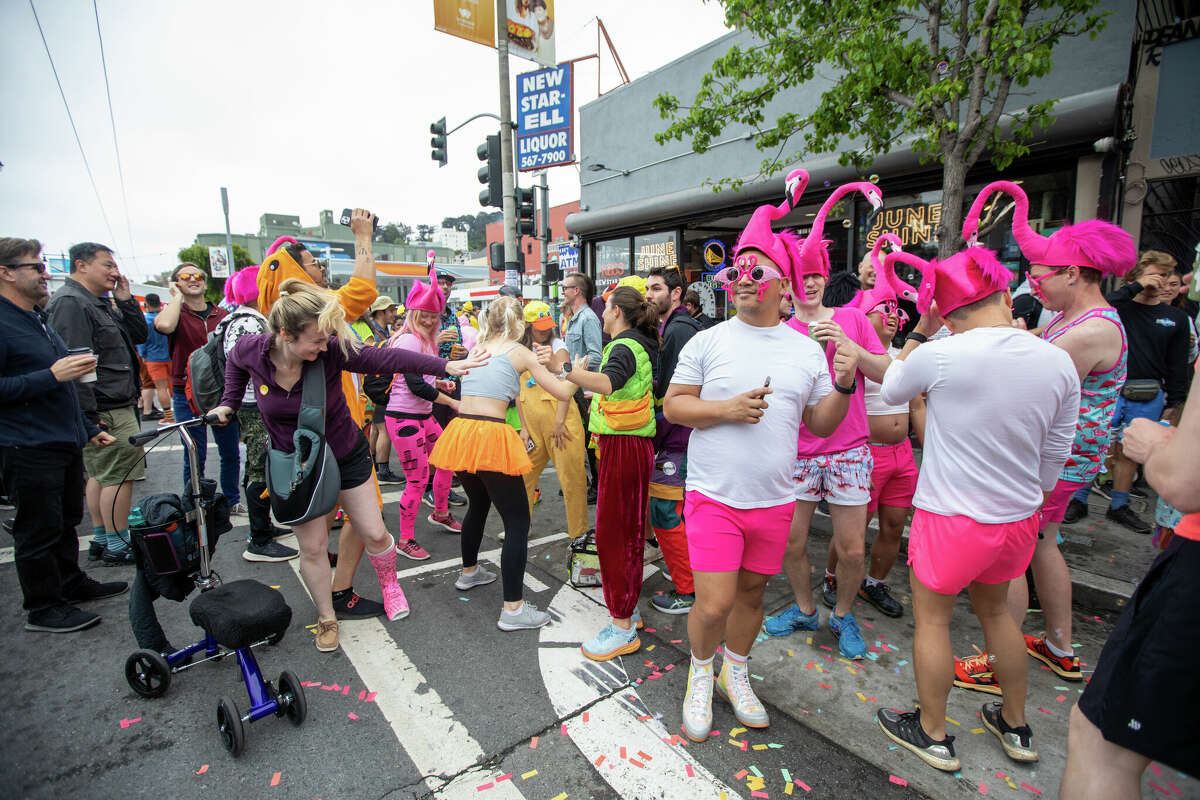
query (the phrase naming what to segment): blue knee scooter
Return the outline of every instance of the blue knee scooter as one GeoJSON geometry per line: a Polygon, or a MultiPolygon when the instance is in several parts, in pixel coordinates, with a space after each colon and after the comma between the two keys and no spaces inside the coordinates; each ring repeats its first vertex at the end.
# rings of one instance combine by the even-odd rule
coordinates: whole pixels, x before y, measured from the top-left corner
{"type": "Polygon", "coordinates": [[[204,630],[204,639],[167,655],[143,648],[131,654],[125,662],[125,676],[131,688],[142,697],[155,698],[166,694],[174,674],[232,655],[237,656],[251,709],[243,716],[232,698],[221,696],[217,710],[217,725],[224,746],[234,758],[241,754],[245,745],[245,725],[269,715],[286,716],[295,726],[303,723],[307,710],[303,687],[293,672],[284,670],[277,685],[264,678],[251,648],[280,641],[291,621],[291,610],[279,592],[251,579],[223,584],[210,567],[209,535],[197,461],[196,444],[186,427],[216,422],[206,417],[165,426],[130,437],[130,443],[139,446],[175,430],[183,442],[190,468],[190,509],[175,523],[130,531],[140,570],[155,579],[170,578],[191,581],[202,592],[188,608],[192,621],[204,630]]]}

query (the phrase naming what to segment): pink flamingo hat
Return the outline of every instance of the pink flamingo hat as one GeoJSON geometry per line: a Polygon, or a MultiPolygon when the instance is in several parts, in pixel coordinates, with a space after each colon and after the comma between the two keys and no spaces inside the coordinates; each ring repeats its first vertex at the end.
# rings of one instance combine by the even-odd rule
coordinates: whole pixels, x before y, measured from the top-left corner
{"type": "Polygon", "coordinates": [[[986,200],[997,191],[1009,194],[1016,201],[1011,228],[1022,253],[1030,263],[1053,267],[1077,266],[1095,269],[1105,274],[1123,276],[1134,266],[1137,256],[1131,235],[1114,224],[1100,220],[1087,220],[1071,225],[1065,225],[1049,237],[1044,237],[1032,230],[1028,222],[1029,200],[1023,189],[1013,182],[1000,180],[985,186],[974,201],[963,223],[963,237],[972,247],[977,245],[979,219],[986,200]]]}
{"type": "Polygon", "coordinates": [[[979,245],[965,249],[943,261],[935,259],[926,262],[913,255],[901,252],[887,254],[884,263],[899,261],[915,266],[922,276],[916,304],[919,314],[928,313],[932,302],[936,301],[939,312],[944,315],[1007,288],[1012,276],[1008,269],[1000,262],[993,251],[979,245]]]}
{"type": "Polygon", "coordinates": [[[903,242],[895,234],[883,233],[877,238],[870,254],[870,259],[876,271],[876,285],[871,289],[858,291],[846,306],[858,308],[866,314],[882,303],[890,302],[894,305],[898,298],[897,288],[907,288],[911,294],[910,300],[916,301],[916,292],[904,282],[896,278],[891,264],[881,264],[880,253],[885,244],[889,244],[893,251],[901,251],[903,242]]]}
{"type": "Polygon", "coordinates": [[[256,264],[244,268],[236,272],[227,279],[225,285],[225,299],[229,302],[236,305],[243,305],[259,298],[259,290],[256,282],[260,266],[256,264]]]}
{"type": "MultiPolygon", "coordinates": [[[[783,218],[795,208],[808,183],[809,175],[805,170],[797,169],[788,174],[785,183],[785,200],[777,206],[763,205],[756,209],[739,237],[734,249],[735,260],[743,251],[754,249],[762,252],[778,266],[780,272],[786,276],[789,272],[790,254],[785,241],[771,229],[772,223],[783,218]]],[[[732,296],[733,287],[731,283],[729,290],[732,296]]]]}
{"type": "Polygon", "coordinates": [[[829,256],[826,248],[828,243],[822,240],[826,218],[833,207],[841,198],[855,191],[861,192],[876,210],[882,208],[883,204],[882,192],[874,184],[863,181],[846,183],[836,189],[824,203],[815,217],[809,235],[799,242],[799,246],[793,248],[792,269],[791,277],[794,285],[802,283],[804,275],[816,273],[828,277],[830,270],[829,256]]]}
{"type": "Polygon", "coordinates": [[[435,255],[434,250],[428,250],[427,257],[429,284],[416,280],[408,295],[405,305],[408,310],[418,310],[441,314],[445,307],[446,298],[437,282],[436,272],[434,267],[435,255]]]}

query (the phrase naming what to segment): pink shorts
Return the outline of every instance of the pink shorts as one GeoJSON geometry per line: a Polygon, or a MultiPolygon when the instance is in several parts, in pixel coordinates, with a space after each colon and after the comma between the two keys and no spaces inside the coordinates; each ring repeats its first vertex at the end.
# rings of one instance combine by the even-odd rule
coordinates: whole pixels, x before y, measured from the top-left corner
{"type": "Polygon", "coordinates": [[[955,595],[972,583],[999,584],[1023,575],[1031,561],[1037,539],[1039,515],[1036,513],[1022,520],[1007,523],[985,524],[963,515],[943,516],[917,508],[913,514],[908,549],[908,562],[918,580],[926,587],[939,594],[955,595]]]}
{"type": "Polygon", "coordinates": [[[879,445],[868,443],[873,460],[872,482],[868,512],[875,512],[880,505],[902,508],[910,508],[917,484],[918,473],[910,440],[906,437],[903,441],[890,445],[879,445]]]}
{"type": "Polygon", "coordinates": [[[1041,518],[1039,527],[1044,528],[1046,524],[1062,523],[1071,496],[1079,489],[1090,484],[1086,482],[1077,482],[1060,479],[1044,503],[1040,511],[1041,518]]]}
{"type": "Polygon", "coordinates": [[[695,491],[686,491],[684,517],[686,521],[688,552],[693,572],[730,572],[742,569],[766,575],[775,575],[780,571],[795,507],[793,502],[766,508],[743,509],[731,507],[695,491]]]}

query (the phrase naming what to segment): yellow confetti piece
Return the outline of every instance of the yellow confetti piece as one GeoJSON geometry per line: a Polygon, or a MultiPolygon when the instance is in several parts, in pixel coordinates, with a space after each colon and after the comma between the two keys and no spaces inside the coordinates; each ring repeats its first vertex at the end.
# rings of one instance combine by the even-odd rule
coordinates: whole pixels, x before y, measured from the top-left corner
{"type": "Polygon", "coordinates": [[[981,734],[985,732],[985,729],[981,728],[976,728],[969,731],[973,734],[981,734]]]}
{"type": "Polygon", "coordinates": [[[537,775],[538,771],[535,769],[529,771],[522,774],[521,779],[526,780],[537,775]]]}
{"type": "Polygon", "coordinates": [[[959,726],[961,727],[961,723],[951,718],[947,717],[946,716],[945,721],[950,723],[954,725],[959,726]]]}
{"type": "Polygon", "coordinates": [[[767,744],[757,744],[752,746],[752,749],[757,751],[759,750],[763,750],[767,749],[767,744]]]}
{"type": "Polygon", "coordinates": [[[651,644],[645,649],[648,651],[652,651],[656,646],[655,644],[651,644]]]}
{"type": "Polygon", "coordinates": [[[765,779],[751,777],[747,779],[747,788],[754,792],[762,789],[765,787],[765,779]]]}
{"type": "Polygon", "coordinates": [[[860,701],[866,702],[866,698],[863,693],[859,692],[858,691],[857,696],[860,701]]]}
{"type": "Polygon", "coordinates": [[[784,789],[785,794],[790,796],[793,792],[793,786],[795,785],[790,782],[785,785],[785,791],[784,789]]]}
{"type": "Polygon", "coordinates": [[[857,675],[858,674],[856,670],[849,666],[846,666],[845,669],[853,674],[857,675]]]}
{"type": "Polygon", "coordinates": [[[811,645],[813,640],[811,636],[806,638],[806,643],[807,645],[811,645]]]}
{"type": "Polygon", "coordinates": [[[794,657],[795,654],[794,654],[793,650],[789,650],[791,649],[787,650],[787,653],[789,657],[794,657]]]}
{"type": "Polygon", "coordinates": [[[568,796],[567,792],[563,792],[551,799],[553,800],[565,800],[568,796]]]}
{"type": "Polygon", "coordinates": [[[743,727],[734,727],[729,733],[730,737],[735,737],[738,735],[747,731],[747,729],[743,727]]]}

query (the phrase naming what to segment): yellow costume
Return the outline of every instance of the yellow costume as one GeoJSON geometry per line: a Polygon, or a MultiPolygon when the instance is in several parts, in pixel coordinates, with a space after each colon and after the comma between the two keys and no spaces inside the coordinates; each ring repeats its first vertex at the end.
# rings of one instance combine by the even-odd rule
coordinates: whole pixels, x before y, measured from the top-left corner
{"type": "Polygon", "coordinates": [[[523,475],[530,509],[533,505],[533,496],[541,474],[548,462],[552,460],[562,489],[566,512],[568,537],[574,539],[586,533],[590,526],[588,521],[586,465],[584,448],[586,440],[578,408],[574,402],[568,401],[567,415],[564,424],[569,439],[561,449],[556,446],[552,436],[559,402],[543,388],[535,383],[532,387],[528,385],[530,374],[525,372],[519,398],[528,432],[535,444],[535,448],[529,455],[533,469],[523,475]]]}

